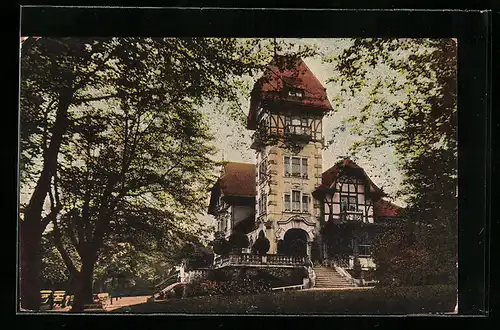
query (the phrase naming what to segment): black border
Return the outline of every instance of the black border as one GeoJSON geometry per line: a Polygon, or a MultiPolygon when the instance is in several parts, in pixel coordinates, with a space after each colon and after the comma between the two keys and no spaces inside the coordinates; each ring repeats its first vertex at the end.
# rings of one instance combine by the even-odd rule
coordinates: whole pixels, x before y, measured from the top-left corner
{"type": "MultiPolygon", "coordinates": [[[[487,96],[489,76],[490,13],[474,11],[422,11],[418,10],[396,11],[344,10],[340,11],[320,10],[267,10],[176,9],[60,8],[23,7],[22,13],[21,31],[23,35],[46,36],[220,36],[255,37],[456,37],[459,41],[459,76],[458,80],[459,130],[459,261],[459,306],[461,314],[484,315],[484,311],[489,309],[485,300],[489,285],[485,280],[486,259],[489,242],[489,226],[484,222],[488,213],[489,171],[490,113],[487,106],[491,104],[487,96]]],[[[46,326],[63,319],[77,327],[78,316],[18,316],[37,323],[42,317],[46,326]]],[[[281,325],[291,325],[304,318],[251,317],[251,321],[257,321],[266,327],[275,326],[274,321],[279,318],[281,325]]],[[[451,318],[464,325],[479,322],[482,318],[467,318],[450,316],[446,318],[431,318],[437,324],[451,318]]],[[[223,326],[220,317],[196,317],[198,322],[223,326]]],[[[167,322],[164,317],[148,316],[149,320],[162,320],[163,326],[175,326],[174,321],[185,317],[170,317],[167,322]]],[[[140,325],[147,319],[140,317],[123,317],[128,326],[140,325]]],[[[358,324],[379,323],[387,318],[375,317],[369,319],[355,318],[358,324]]],[[[325,323],[340,326],[351,318],[327,318],[325,323]]],[[[109,328],[117,319],[112,316],[96,317],[109,328]]],[[[224,322],[246,323],[250,318],[224,317],[224,322]]],[[[419,317],[410,317],[412,326],[421,327],[424,319],[419,317]]],[[[305,317],[306,322],[316,322],[316,317],[305,317]]],[[[398,323],[403,321],[398,317],[398,323]]]]}

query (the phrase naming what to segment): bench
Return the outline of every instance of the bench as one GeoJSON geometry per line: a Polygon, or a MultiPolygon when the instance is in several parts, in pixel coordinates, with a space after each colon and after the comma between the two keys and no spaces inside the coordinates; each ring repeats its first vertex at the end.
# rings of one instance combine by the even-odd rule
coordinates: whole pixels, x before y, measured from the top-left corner
{"type": "Polygon", "coordinates": [[[41,290],[40,293],[41,301],[41,305],[49,304],[50,302],[50,298],[52,297],[53,293],[53,291],[51,290],[41,290]]]}
{"type": "Polygon", "coordinates": [[[66,291],[54,291],[53,295],[54,299],[53,297],[54,304],[62,304],[66,296],[66,291]]]}
{"type": "Polygon", "coordinates": [[[109,293],[99,293],[95,295],[94,296],[94,301],[96,302],[105,303],[110,297],[109,298],[109,293]]]}

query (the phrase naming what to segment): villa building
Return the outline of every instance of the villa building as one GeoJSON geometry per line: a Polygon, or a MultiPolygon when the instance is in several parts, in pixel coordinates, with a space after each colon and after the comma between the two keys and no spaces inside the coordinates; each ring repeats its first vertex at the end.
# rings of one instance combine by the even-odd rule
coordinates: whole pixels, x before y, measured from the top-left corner
{"type": "Polygon", "coordinates": [[[325,88],[309,69],[302,59],[277,56],[269,65],[263,76],[257,81],[251,94],[250,108],[247,120],[247,128],[254,131],[252,145],[256,155],[256,164],[227,162],[222,165],[221,176],[211,190],[209,213],[217,218],[217,231],[224,233],[226,237],[237,231],[247,234],[250,249],[261,231],[270,242],[269,256],[298,255],[313,261],[332,260],[348,269],[354,267],[354,261],[358,259],[364,269],[375,268],[370,249],[374,235],[379,230],[399,222],[399,207],[384,199],[387,195],[372,182],[364,170],[348,158],[323,171],[324,141],[322,123],[324,115],[333,109],[327,97],[325,88]]]}

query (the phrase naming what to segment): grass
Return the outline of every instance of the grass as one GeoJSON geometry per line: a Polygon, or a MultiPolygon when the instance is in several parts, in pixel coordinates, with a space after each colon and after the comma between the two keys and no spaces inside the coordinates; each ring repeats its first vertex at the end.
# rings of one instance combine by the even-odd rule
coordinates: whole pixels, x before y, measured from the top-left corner
{"type": "Polygon", "coordinates": [[[234,296],[211,296],[187,298],[154,303],[147,303],[114,310],[113,313],[145,313],[202,314],[206,313],[225,314],[336,314],[340,315],[353,314],[420,314],[452,312],[456,303],[456,288],[451,286],[423,286],[415,287],[376,288],[370,290],[344,291],[294,291],[263,294],[234,296]]]}

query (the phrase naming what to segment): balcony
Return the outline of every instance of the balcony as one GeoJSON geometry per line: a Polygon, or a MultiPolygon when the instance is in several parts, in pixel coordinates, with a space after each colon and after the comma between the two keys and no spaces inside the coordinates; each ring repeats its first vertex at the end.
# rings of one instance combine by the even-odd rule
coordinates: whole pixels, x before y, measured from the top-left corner
{"type": "Polygon", "coordinates": [[[271,254],[262,256],[254,254],[243,253],[241,254],[231,254],[227,256],[216,256],[214,259],[214,268],[219,268],[231,266],[267,267],[273,267],[292,268],[307,266],[307,257],[297,257],[281,255],[271,254]]]}
{"type": "Polygon", "coordinates": [[[349,212],[343,212],[340,216],[341,220],[344,221],[348,222],[353,221],[363,222],[364,219],[363,214],[362,212],[350,211],[352,212],[347,211],[349,212]]]}
{"type": "Polygon", "coordinates": [[[310,128],[306,126],[296,125],[290,125],[285,127],[285,135],[289,135],[302,136],[305,138],[312,138],[312,133],[310,128]]]}

